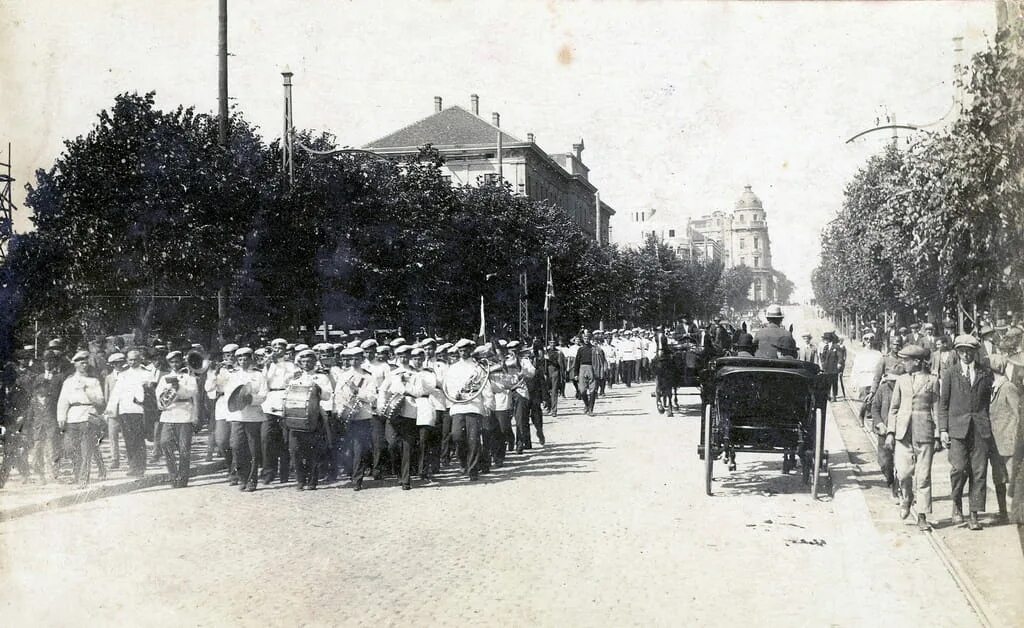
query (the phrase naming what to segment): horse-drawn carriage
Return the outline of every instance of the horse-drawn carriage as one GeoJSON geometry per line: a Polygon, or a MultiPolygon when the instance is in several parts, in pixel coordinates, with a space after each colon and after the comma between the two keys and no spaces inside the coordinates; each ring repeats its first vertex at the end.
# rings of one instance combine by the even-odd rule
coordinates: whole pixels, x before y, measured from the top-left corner
{"type": "Polygon", "coordinates": [[[679,409],[677,390],[681,387],[698,387],[700,383],[700,375],[706,365],[708,358],[707,354],[700,352],[694,343],[684,342],[669,345],[652,359],[652,370],[655,381],[655,398],[658,412],[673,416],[673,411],[679,409]]]}
{"type": "Polygon", "coordinates": [[[712,475],[714,460],[721,457],[734,471],[736,452],[783,454],[783,473],[787,473],[799,463],[805,484],[810,483],[812,496],[817,498],[820,477],[824,476],[827,485],[826,490],[831,492],[831,482],[828,475],[827,454],[824,450],[824,432],[828,393],[828,380],[815,364],[789,359],[775,359],[744,357],[721,357],[710,361],[702,376],[701,388],[702,406],[701,438],[697,449],[699,457],[704,460],[706,493],[712,495],[712,475]]]}

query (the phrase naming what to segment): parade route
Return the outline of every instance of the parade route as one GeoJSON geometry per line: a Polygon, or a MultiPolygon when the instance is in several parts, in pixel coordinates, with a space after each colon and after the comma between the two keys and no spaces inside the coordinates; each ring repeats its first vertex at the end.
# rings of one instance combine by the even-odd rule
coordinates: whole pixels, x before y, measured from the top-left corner
{"type": "Polygon", "coordinates": [[[756,614],[758,626],[821,625],[852,626],[909,625],[923,617],[937,626],[974,626],[979,621],[922,536],[876,526],[834,430],[828,432],[836,497],[812,501],[798,474],[781,475],[781,457],[740,455],[735,473],[716,465],[715,496],[704,496],[702,465],[695,452],[699,423],[699,397],[683,395],[684,412],[672,418],[655,413],[650,384],[627,389],[617,386],[598,402],[596,417],[583,416],[578,401],[566,402],[568,412],[548,421],[546,447],[536,447],[474,484],[447,472],[438,481],[403,493],[395,482],[367,483],[365,491],[354,493],[347,482],[323,487],[315,493],[295,491],[294,484],[273,485],[248,495],[228,486],[221,476],[202,477],[186,490],[156,487],[82,505],[30,515],[0,524],[6,585],[0,593],[0,608],[11,625],[57,626],[87,614],[85,625],[137,624],[162,625],[389,625],[467,621],[488,626],[748,625],[756,614]]]}

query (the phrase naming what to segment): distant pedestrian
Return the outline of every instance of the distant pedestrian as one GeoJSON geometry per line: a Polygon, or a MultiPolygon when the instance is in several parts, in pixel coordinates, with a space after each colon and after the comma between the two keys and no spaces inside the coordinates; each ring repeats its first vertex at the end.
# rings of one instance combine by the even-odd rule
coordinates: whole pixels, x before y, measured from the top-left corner
{"type": "Polygon", "coordinates": [[[813,335],[808,332],[803,334],[802,335],[802,342],[798,359],[805,362],[818,364],[818,347],[812,342],[813,335]]]}

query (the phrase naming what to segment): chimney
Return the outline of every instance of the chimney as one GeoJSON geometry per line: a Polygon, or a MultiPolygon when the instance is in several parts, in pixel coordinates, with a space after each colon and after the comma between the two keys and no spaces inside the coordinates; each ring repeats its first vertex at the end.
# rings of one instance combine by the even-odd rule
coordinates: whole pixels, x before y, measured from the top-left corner
{"type": "Polygon", "coordinates": [[[533,133],[527,133],[527,141],[530,143],[535,143],[535,137],[533,133]]]}
{"type": "Polygon", "coordinates": [[[471,109],[473,114],[479,116],[479,96],[476,94],[471,94],[471,109]]]}
{"type": "Polygon", "coordinates": [[[574,143],[572,148],[576,158],[578,161],[582,162],[581,154],[584,148],[584,145],[581,138],[581,143],[574,143]]]}
{"type": "Polygon", "coordinates": [[[497,127],[500,127],[500,114],[497,112],[493,112],[492,115],[492,124],[497,127]]]}
{"type": "Polygon", "coordinates": [[[441,112],[442,108],[442,97],[438,96],[434,96],[434,107],[435,113],[441,112]]]}

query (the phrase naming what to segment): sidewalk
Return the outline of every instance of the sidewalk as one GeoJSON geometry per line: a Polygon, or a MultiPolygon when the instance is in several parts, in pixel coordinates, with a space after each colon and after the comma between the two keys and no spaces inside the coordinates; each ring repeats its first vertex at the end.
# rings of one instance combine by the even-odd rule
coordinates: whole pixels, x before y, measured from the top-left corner
{"type": "MultiPolygon", "coordinates": [[[[965,594],[980,598],[981,605],[992,617],[1010,621],[1009,625],[1024,625],[1024,562],[1015,525],[992,525],[996,509],[994,488],[989,483],[987,501],[988,511],[979,516],[984,528],[981,532],[970,531],[963,525],[954,527],[949,520],[952,512],[948,451],[935,452],[932,469],[933,513],[929,518],[933,528],[930,534],[933,547],[947,561],[947,567],[959,578],[966,581],[965,594]]],[[[853,416],[842,433],[851,450],[860,450],[870,462],[872,472],[881,473],[877,463],[876,439],[873,433],[857,420],[862,403],[849,397],[845,401],[853,416]],[[856,424],[861,430],[851,429],[856,424]]],[[[890,500],[891,507],[880,512],[878,517],[899,522],[898,506],[890,500]]],[[[888,489],[881,483],[870,490],[884,492],[888,496],[888,489]]],[[[846,364],[852,364],[855,351],[848,346],[849,356],[846,364]]],[[[915,511],[907,521],[916,519],[915,511]]],[[[847,389],[851,396],[856,392],[847,389]]]]}
{"type": "MultiPolygon", "coordinates": [[[[65,463],[61,480],[43,483],[33,474],[28,483],[15,468],[0,492],[0,522],[49,509],[58,508],[92,501],[170,482],[170,477],[163,459],[156,463],[151,462],[153,447],[152,443],[146,442],[147,469],[142,478],[127,477],[127,464],[122,443],[120,468],[115,470],[110,469],[112,457],[109,441],[105,440],[100,444],[100,451],[107,468],[106,480],[98,480],[95,462],[92,467],[88,486],[83,488],[61,481],[70,475],[69,465],[65,463]]],[[[225,461],[216,456],[212,462],[206,462],[207,444],[207,433],[205,430],[193,438],[191,454],[191,477],[215,473],[225,468],[225,461]]]]}

